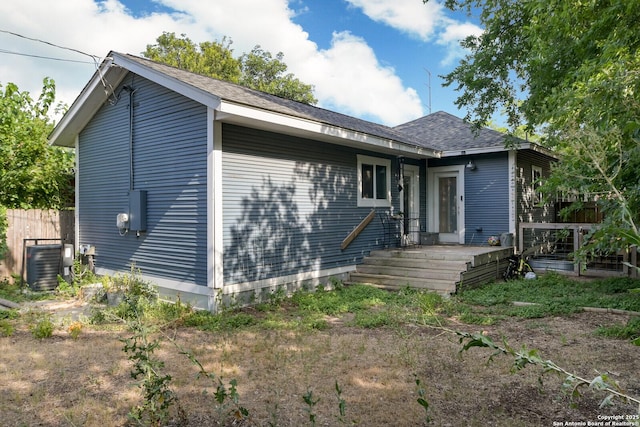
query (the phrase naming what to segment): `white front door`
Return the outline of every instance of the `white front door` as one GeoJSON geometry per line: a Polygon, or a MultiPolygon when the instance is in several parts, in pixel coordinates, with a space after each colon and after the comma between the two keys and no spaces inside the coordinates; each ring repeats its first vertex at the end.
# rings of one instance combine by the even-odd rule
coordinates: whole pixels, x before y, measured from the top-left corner
{"type": "Polygon", "coordinates": [[[403,192],[401,200],[401,209],[404,214],[403,219],[403,238],[407,244],[415,244],[419,243],[420,231],[420,196],[419,167],[414,165],[404,165],[403,188],[403,192]]]}
{"type": "Polygon", "coordinates": [[[443,243],[457,243],[464,244],[464,233],[465,229],[464,218],[464,165],[455,166],[435,167],[429,169],[428,173],[429,183],[429,197],[430,231],[438,233],[439,241],[443,243]]]}

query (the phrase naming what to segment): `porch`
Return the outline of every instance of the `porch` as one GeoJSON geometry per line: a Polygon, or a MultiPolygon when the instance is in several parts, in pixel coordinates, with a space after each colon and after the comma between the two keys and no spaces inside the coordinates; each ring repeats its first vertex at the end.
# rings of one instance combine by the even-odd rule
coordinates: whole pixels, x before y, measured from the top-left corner
{"type": "Polygon", "coordinates": [[[513,254],[513,247],[496,246],[428,245],[376,250],[371,252],[348,278],[350,283],[364,283],[388,289],[399,289],[407,286],[435,291],[446,296],[453,294],[464,288],[478,286],[501,277],[508,263],[507,258],[513,254]]]}

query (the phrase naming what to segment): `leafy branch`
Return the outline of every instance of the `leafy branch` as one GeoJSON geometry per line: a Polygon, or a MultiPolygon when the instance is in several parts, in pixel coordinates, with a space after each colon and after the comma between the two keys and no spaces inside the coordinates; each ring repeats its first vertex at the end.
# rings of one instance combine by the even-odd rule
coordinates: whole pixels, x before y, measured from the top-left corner
{"type": "Polygon", "coordinates": [[[154,331],[141,320],[139,312],[135,311],[137,317],[127,323],[133,335],[129,338],[120,339],[124,344],[123,350],[134,364],[133,368],[130,373],[133,379],[141,379],[139,386],[143,391],[143,403],[133,408],[129,415],[131,419],[142,425],[159,426],[165,423],[170,414],[170,409],[173,404],[178,403],[177,395],[170,389],[171,376],[167,374],[163,375],[164,362],[155,357],[154,353],[160,346],[159,340],[149,338],[154,331]]]}
{"type": "Polygon", "coordinates": [[[520,350],[516,350],[509,346],[504,337],[501,345],[497,344],[489,337],[481,333],[472,333],[457,331],[441,327],[428,326],[432,328],[442,330],[457,335],[462,346],[460,352],[466,351],[474,347],[487,348],[494,352],[489,356],[489,361],[493,361],[494,357],[501,355],[513,357],[514,361],[511,371],[516,372],[521,370],[530,365],[540,366],[545,372],[553,372],[564,378],[562,390],[569,393],[572,398],[581,397],[580,388],[584,387],[607,394],[600,404],[600,408],[613,405],[616,398],[626,403],[638,405],[638,414],[640,414],[640,399],[626,394],[617,381],[612,381],[608,374],[601,374],[592,379],[584,378],[561,367],[552,361],[543,359],[537,349],[527,349],[525,345],[520,350]]]}
{"type": "MultiPolygon", "coordinates": [[[[224,413],[234,419],[234,424],[241,421],[248,422],[252,422],[249,416],[249,411],[239,403],[239,394],[237,391],[237,381],[234,379],[230,380],[228,386],[223,382],[222,377],[217,376],[213,373],[207,371],[191,350],[186,349],[173,339],[165,334],[165,338],[174,345],[180,354],[185,356],[192,364],[198,368],[197,379],[204,377],[211,381],[216,388],[213,394],[214,398],[218,405],[219,412],[224,413]]],[[[206,394],[206,390],[203,392],[206,394]]]]}

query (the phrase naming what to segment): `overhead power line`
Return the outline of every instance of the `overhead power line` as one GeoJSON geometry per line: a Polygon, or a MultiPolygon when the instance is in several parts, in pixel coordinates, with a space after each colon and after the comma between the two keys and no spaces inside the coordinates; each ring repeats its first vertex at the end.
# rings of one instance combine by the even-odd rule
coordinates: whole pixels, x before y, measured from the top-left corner
{"type": "Polygon", "coordinates": [[[99,56],[86,53],[77,49],[58,45],[54,43],[22,35],[11,31],[5,30],[0,29],[0,33],[10,34],[11,35],[25,39],[45,44],[58,48],[78,53],[89,57],[93,59],[94,63],[97,63],[100,58],[99,56]]]}
{"type": "Polygon", "coordinates": [[[22,53],[18,52],[10,51],[4,49],[0,49],[0,53],[16,55],[21,56],[31,57],[41,59],[53,60],[57,61],[66,62],[76,63],[91,64],[95,64],[95,62],[75,60],[60,58],[51,57],[31,54],[22,53]]]}

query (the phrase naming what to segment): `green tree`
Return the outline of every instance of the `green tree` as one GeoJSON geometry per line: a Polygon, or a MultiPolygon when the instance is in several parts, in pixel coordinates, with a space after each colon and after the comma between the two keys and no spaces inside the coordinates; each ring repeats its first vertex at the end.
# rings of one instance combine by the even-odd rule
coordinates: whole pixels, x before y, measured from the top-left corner
{"type": "Polygon", "coordinates": [[[640,61],[639,0],[596,0],[576,1],[554,0],[446,0],[446,6],[454,10],[480,11],[480,19],[485,31],[479,36],[468,37],[461,43],[469,52],[456,68],[444,77],[446,85],[454,85],[460,94],[456,102],[458,106],[468,110],[467,118],[481,125],[486,124],[494,113],[504,111],[512,131],[522,125],[543,131],[545,144],[557,151],[561,157],[545,187],[561,194],[588,195],[596,199],[603,210],[606,219],[600,230],[593,235],[583,254],[593,250],[614,250],[629,243],[637,243],[640,218],[640,61]]]}
{"type": "Polygon", "coordinates": [[[42,92],[37,101],[32,100],[28,92],[21,92],[15,84],[9,82],[4,88],[0,84],[0,258],[3,258],[6,250],[6,208],[62,208],[73,204],[73,154],[70,150],[50,146],[47,141],[47,137],[53,127],[47,114],[55,98],[55,85],[53,80],[45,78],[42,92]]]}
{"type": "Polygon", "coordinates": [[[204,42],[197,45],[184,34],[178,37],[173,33],[164,32],[156,40],[156,44],[146,46],[146,50],[142,54],[148,59],[218,79],[238,83],[240,76],[240,61],[233,57],[232,42],[225,37],[221,42],[204,42]]]}
{"type": "Polygon", "coordinates": [[[282,52],[278,53],[274,59],[270,52],[264,51],[259,45],[254,47],[250,53],[242,55],[240,59],[242,72],[241,73],[240,84],[251,88],[276,95],[285,98],[309,104],[314,104],[318,101],[313,97],[313,86],[303,83],[292,74],[287,72],[287,66],[283,61],[284,56],[282,52]]]}
{"type": "Polygon", "coordinates": [[[21,92],[15,84],[9,82],[4,88],[0,84],[0,204],[8,208],[61,208],[69,205],[73,200],[73,153],[66,149],[50,146],[46,140],[54,125],[47,114],[55,98],[55,82],[45,77],[42,92],[37,101],[33,101],[28,92],[21,92]]]}
{"type": "Polygon", "coordinates": [[[200,74],[227,81],[286,98],[314,105],[317,101],[313,95],[313,86],[305,84],[298,79],[292,74],[287,72],[287,66],[283,61],[284,54],[278,53],[274,59],[271,54],[256,46],[250,53],[241,55],[238,59],[234,57],[231,47],[232,41],[225,37],[220,41],[195,43],[183,34],[179,38],[173,33],[164,32],[156,40],[156,44],[148,45],[142,55],[149,59],[200,74]]]}

